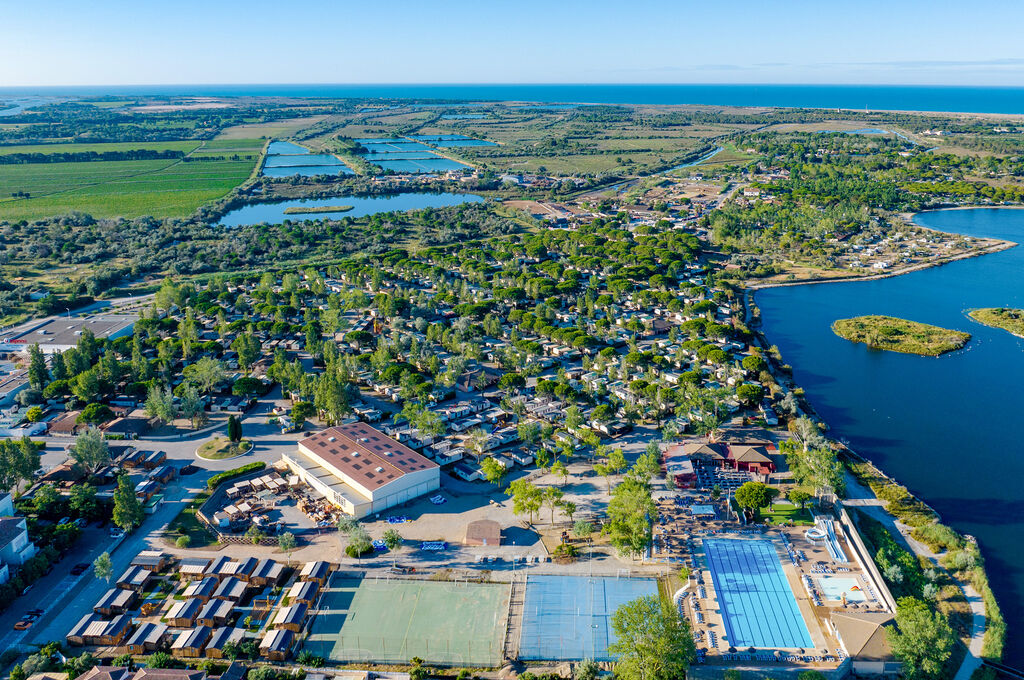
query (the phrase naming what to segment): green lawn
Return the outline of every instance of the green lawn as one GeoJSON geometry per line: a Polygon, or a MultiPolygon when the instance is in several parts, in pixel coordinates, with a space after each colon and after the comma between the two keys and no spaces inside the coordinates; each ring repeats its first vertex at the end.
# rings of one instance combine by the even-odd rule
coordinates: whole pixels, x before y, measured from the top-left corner
{"type": "Polygon", "coordinates": [[[137,142],[91,143],[67,143],[0,146],[0,155],[7,155],[19,153],[38,153],[42,154],[95,152],[99,153],[115,151],[143,150],[169,150],[189,152],[199,147],[202,142],[198,140],[185,140],[183,141],[137,142]]]}
{"type": "Polygon", "coordinates": [[[209,546],[216,542],[214,537],[196,516],[196,511],[211,495],[206,492],[202,492],[168,525],[168,538],[173,542],[179,535],[188,535],[190,540],[189,547],[193,548],[209,546]]]}
{"type": "Polygon", "coordinates": [[[229,440],[225,438],[218,437],[205,443],[199,447],[198,452],[199,457],[210,460],[219,460],[231,458],[238,456],[248,451],[251,446],[251,442],[243,439],[237,446],[233,445],[229,440]]]}
{"type": "Polygon", "coordinates": [[[812,513],[806,508],[802,509],[797,506],[789,504],[785,502],[776,502],[771,510],[767,509],[763,509],[758,513],[762,521],[768,520],[772,525],[787,524],[791,521],[796,525],[813,525],[812,513]]]}

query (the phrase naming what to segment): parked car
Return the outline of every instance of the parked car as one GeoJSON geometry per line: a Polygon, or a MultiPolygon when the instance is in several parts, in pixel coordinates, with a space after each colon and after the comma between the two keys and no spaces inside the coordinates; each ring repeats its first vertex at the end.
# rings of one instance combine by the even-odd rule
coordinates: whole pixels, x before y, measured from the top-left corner
{"type": "Polygon", "coordinates": [[[115,527],[110,530],[110,538],[120,538],[125,535],[125,531],[119,527],[115,527]]]}
{"type": "Polygon", "coordinates": [[[68,524],[72,521],[70,517],[64,517],[59,520],[58,525],[61,526],[68,524]]]}
{"type": "Polygon", "coordinates": [[[77,563],[71,570],[71,574],[75,576],[81,575],[83,573],[91,566],[87,563],[77,563]]]}
{"type": "Polygon", "coordinates": [[[79,518],[74,521],[75,525],[80,528],[84,528],[88,525],[89,521],[84,518],[79,518]]]}

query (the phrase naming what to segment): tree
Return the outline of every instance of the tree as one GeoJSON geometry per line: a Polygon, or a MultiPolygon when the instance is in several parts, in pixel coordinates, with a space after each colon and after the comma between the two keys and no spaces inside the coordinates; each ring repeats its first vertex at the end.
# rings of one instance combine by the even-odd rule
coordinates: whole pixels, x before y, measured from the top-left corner
{"type": "Polygon", "coordinates": [[[77,465],[81,466],[89,472],[94,473],[111,462],[109,447],[101,431],[95,427],[90,427],[79,436],[69,452],[71,457],[77,465]]]}
{"type": "Polygon", "coordinates": [[[667,598],[650,595],[625,603],[616,609],[611,622],[617,640],[608,646],[608,651],[619,656],[615,671],[617,677],[623,680],[674,680],[685,677],[687,669],[695,657],[695,647],[688,623],[680,617],[678,611],[667,598]]]}
{"type": "Polygon", "coordinates": [[[241,422],[235,415],[230,415],[227,422],[227,436],[230,442],[237,445],[242,439],[242,427],[241,422]]]}
{"type": "Polygon", "coordinates": [[[292,406],[291,413],[291,417],[296,427],[301,428],[307,420],[316,415],[316,407],[312,402],[304,401],[298,401],[292,406]]]}
{"type": "Polygon", "coordinates": [[[205,405],[199,392],[195,386],[188,385],[183,392],[180,399],[180,408],[182,416],[190,421],[193,429],[198,429],[207,423],[208,419],[205,409],[205,405]]]}
{"type": "Polygon", "coordinates": [[[389,551],[393,553],[393,566],[397,560],[397,553],[402,546],[404,540],[401,534],[394,528],[389,528],[383,533],[382,540],[389,551]]]}
{"type": "Polygon", "coordinates": [[[69,494],[69,508],[73,516],[92,519],[97,513],[98,504],[96,488],[88,483],[72,485],[69,494]]]}
{"type": "Polygon", "coordinates": [[[173,421],[176,416],[176,411],[173,399],[173,394],[169,388],[162,388],[158,385],[154,384],[149,387],[145,404],[145,411],[148,416],[157,420],[163,423],[169,423],[173,421]]]}
{"type": "Polygon", "coordinates": [[[942,614],[933,610],[924,601],[911,597],[903,597],[897,603],[895,620],[896,628],[887,630],[888,641],[895,657],[904,663],[903,673],[910,679],[938,677],[942,672],[945,661],[949,659],[954,642],[954,634],[948,622],[942,614]]]}
{"type": "Polygon", "coordinates": [[[235,351],[238,355],[239,366],[245,371],[248,372],[258,356],[261,350],[261,344],[255,336],[250,333],[244,333],[237,336],[231,345],[231,349],[235,351]]]}
{"type": "Polygon", "coordinates": [[[32,483],[35,473],[40,467],[39,445],[24,437],[20,440],[0,439],[0,491],[12,491],[22,482],[32,483]]]}
{"type": "Polygon", "coordinates": [[[232,385],[231,391],[233,395],[245,398],[250,398],[263,392],[265,388],[264,382],[260,379],[247,376],[244,376],[237,379],[232,385]]]}
{"type": "Polygon", "coordinates": [[[578,520],[574,523],[572,531],[574,536],[581,538],[590,537],[594,530],[594,526],[590,521],[584,520],[578,520]]]}
{"type": "Polygon", "coordinates": [[[764,396],[764,388],[759,385],[746,383],[738,386],[736,392],[740,401],[749,406],[753,406],[760,403],[764,396]]]}
{"type": "Polygon", "coordinates": [[[798,484],[814,488],[817,493],[840,493],[845,487],[845,471],[835,452],[826,447],[813,447],[801,449],[791,442],[787,441],[781,443],[780,448],[786,455],[786,462],[792,473],[794,481],[798,484]]]}
{"type": "Polygon", "coordinates": [[[89,369],[75,377],[71,382],[71,390],[75,397],[84,402],[88,403],[96,401],[100,394],[101,388],[97,369],[89,369]]]}
{"type": "Polygon", "coordinates": [[[650,518],[655,516],[656,510],[651,494],[650,485],[637,478],[629,476],[612,491],[611,498],[607,509],[608,521],[604,530],[609,536],[610,543],[622,554],[633,555],[641,554],[651,541],[650,518]]]}
{"type": "Polygon", "coordinates": [[[604,463],[599,463],[594,465],[594,472],[605,479],[608,493],[611,493],[610,480],[614,473],[608,464],[604,463]]]}
{"type": "Polygon", "coordinates": [[[297,546],[297,542],[294,534],[290,532],[286,532],[278,535],[278,542],[279,548],[290,556],[290,554],[297,546]]]}
{"type": "Polygon", "coordinates": [[[574,502],[566,500],[562,500],[560,504],[562,511],[568,518],[571,523],[573,521],[573,517],[577,510],[577,506],[574,502]]]}
{"type": "Polygon", "coordinates": [[[492,457],[488,457],[481,462],[481,469],[486,480],[492,484],[499,485],[507,473],[506,468],[496,461],[492,457]]]}
{"type": "Polygon", "coordinates": [[[29,363],[28,374],[29,384],[32,389],[42,391],[49,381],[49,373],[46,366],[45,358],[37,342],[29,348],[29,353],[30,359],[29,363]]]}
{"type": "Polygon", "coordinates": [[[773,499],[778,494],[778,490],[770,487],[761,482],[749,481],[739,487],[735,492],[734,497],[738,505],[746,510],[755,511],[769,506],[773,499]]]}
{"type": "Polygon", "coordinates": [[[582,415],[580,410],[577,406],[573,405],[566,410],[565,421],[566,429],[571,432],[577,430],[582,424],[582,415]]]}
{"type": "Polygon", "coordinates": [[[243,536],[252,544],[255,545],[259,545],[265,536],[264,532],[255,524],[251,524],[243,536]]]}
{"type": "Polygon", "coordinates": [[[26,412],[26,420],[31,423],[39,422],[43,418],[44,414],[42,407],[38,406],[31,406],[26,412]]]}
{"type": "Polygon", "coordinates": [[[524,479],[516,479],[509,485],[508,490],[513,502],[513,512],[518,515],[528,515],[530,524],[533,524],[533,515],[540,510],[542,506],[543,498],[542,491],[537,487],[524,479]]]}
{"type": "Polygon", "coordinates": [[[560,479],[563,486],[569,474],[567,466],[560,460],[556,460],[551,467],[551,474],[560,479]]]}
{"type": "Polygon", "coordinates": [[[364,554],[372,549],[372,541],[367,531],[361,525],[357,525],[348,535],[348,545],[345,552],[351,557],[359,558],[364,554]]]}
{"type": "Polygon", "coordinates": [[[540,437],[540,426],[534,422],[520,422],[517,426],[517,434],[524,444],[529,445],[535,445],[540,437]]]}
{"type": "Polygon", "coordinates": [[[627,463],[622,448],[617,448],[609,453],[607,464],[610,470],[611,474],[618,474],[627,468],[627,463]]]}
{"type": "Polygon", "coordinates": [[[803,490],[794,488],[789,491],[786,496],[789,501],[803,509],[808,501],[812,499],[812,495],[803,490]]]}
{"type": "Polygon", "coordinates": [[[104,552],[97,557],[93,564],[94,575],[98,579],[103,579],[109,583],[113,575],[113,567],[111,558],[108,552],[104,552]]]}
{"type": "Polygon", "coordinates": [[[542,497],[542,503],[550,508],[551,516],[551,524],[554,524],[554,520],[555,510],[561,505],[564,494],[560,489],[553,487],[547,487],[543,490],[542,497]]]}
{"type": "Polygon", "coordinates": [[[118,477],[117,487],[114,491],[113,499],[114,503],[112,517],[115,524],[119,527],[129,532],[141,524],[144,519],[144,510],[136,495],[128,475],[123,474],[118,477]]]}
{"type": "Polygon", "coordinates": [[[630,470],[630,475],[638,478],[646,483],[661,473],[661,469],[658,457],[656,444],[655,446],[655,452],[646,452],[638,457],[630,470]]]}
{"type": "Polygon", "coordinates": [[[202,357],[196,362],[185,367],[181,372],[184,379],[194,385],[203,393],[209,393],[224,380],[226,374],[223,363],[211,357],[202,357]]]}

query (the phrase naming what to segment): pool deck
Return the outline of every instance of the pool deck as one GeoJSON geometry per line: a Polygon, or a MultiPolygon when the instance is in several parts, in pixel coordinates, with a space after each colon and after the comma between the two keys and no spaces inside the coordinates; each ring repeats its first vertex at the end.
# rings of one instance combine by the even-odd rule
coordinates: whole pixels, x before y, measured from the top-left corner
{"type": "Polygon", "coordinates": [[[681,504],[669,498],[659,500],[659,521],[655,527],[656,549],[649,561],[675,563],[692,567],[694,573],[686,587],[688,594],[682,601],[681,612],[688,618],[695,633],[697,647],[706,651],[706,665],[727,664],[732,666],[745,655],[754,663],[768,661],[771,667],[782,669],[788,667],[828,669],[838,666],[840,645],[829,627],[832,612],[853,613],[887,611],[871,578],[856,561],[858,553],[840,534],[838,540],[850,563],[837,563],[830,554],[824,541],[810,541],[805,536],[806,526],[747,527],[729,518],[723,504],[716,504],[716,518],[692,516],[688,510],[689,505],[708,502],[700,493],[677,492],[690,497],[681,504]],[[704,539],[758,539],[770,541],[814,647],[800,652],[798,648],[764,648],[751,653],[744,647],[731,654],[726,626],[704,547],[704,539]],[[845,607],[840,600],[827,600],[817,580],[824,576],[834,576],[852,579],[864,590],[866,602],[849,602],[845,607]],[[787,666],[770,658],[777,651],[789,657],[787,666]],[[712,631],[717,638],[717,648],[710,647],[709,641],[712,631]],[[695,600],[699,606],[699,613],[694,607],[695,600]],[[810,578],[811,590],[806,586],[810,578]]]}

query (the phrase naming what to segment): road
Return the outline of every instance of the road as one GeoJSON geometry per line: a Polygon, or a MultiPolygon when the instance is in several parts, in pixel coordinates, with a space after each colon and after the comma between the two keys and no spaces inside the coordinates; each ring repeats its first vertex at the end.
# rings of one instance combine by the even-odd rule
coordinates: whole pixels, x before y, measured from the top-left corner
{"type": "MultiPolygon", "coordinates": [[[[251,462],[262,461],[269,465],[279,460],[283,452],[293,450],[302,433],[282,435],[276,427],[266,423],[267,416],[281,397],[279,389],[272,392],[243,418],[243,434],[254,443],[253,451],[239,458],[216,461],[199,460],[195,455],[196,448],[214,434],[209,432],[197,434],[186,433],[182,439],[153,441],[143,438],[133,443],[140,449],[166,451],[168,458],[167,463],[179,470],[190,463],[199,467],[198,472],[185,476],[177,476],[166,486],[164,502],[154,514],[147,517],[140,527],[123,539],[111,539],[107,528],[88,528],[67,557],[55,566],[52,572],[35,584],[27,594],[16,601],[0,616],[0,649],[63,640],[69,629],[86,614],[110,586],[105,581],[96,579],[90,568],[80,577],[70,576],[70,570],[76,563],[91,562],[104,551],[110,551],[115,579],[123,572],[137,553],[157,544],[160,534],[194,496],[205,488],[207,479],[218,472],[251,462]],[[13,631],[13,625],[26,611],[40,608],[45,612],[29,631],[13,631]]],[[[66,459],[65,448],[75,440],[62,437],[46,437],[47,448],[42,457],[44,465],[57,465],[66,459]]]]}

